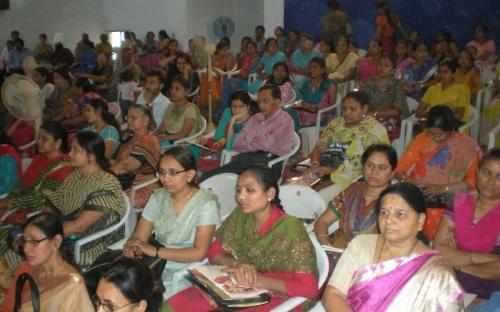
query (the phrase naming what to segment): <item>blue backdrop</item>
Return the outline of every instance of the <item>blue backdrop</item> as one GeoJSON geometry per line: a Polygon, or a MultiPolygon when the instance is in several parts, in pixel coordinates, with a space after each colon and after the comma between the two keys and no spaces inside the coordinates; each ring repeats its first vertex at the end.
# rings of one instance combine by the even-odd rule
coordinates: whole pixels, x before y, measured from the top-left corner
{"type": "MultiPolygon", "coordinates": [[[[460,49],[473,38],[475,25],[479,23],[486,23],[490,29],[490,35],[496,42],[500,44],[500,0],[389,0],[390,9],[399,16],[405,31],[418,30],[425,42],[432,43],[437,29],[445,29],[451,32],[460,49]]],[[[285,29],[296,29],[302,32],[308,32],[313,34],[317,40],[322,37],[322,30],[320,24],[320,18],[328,13],[327,0],[285,0],[285,29]]],[[[350,16],[354,39],[360,47],[365,48],[374,34],[375,29],[374,24],[377,13],[376,6],[376,0],[339,0],[340,8],[350,16]]]]}

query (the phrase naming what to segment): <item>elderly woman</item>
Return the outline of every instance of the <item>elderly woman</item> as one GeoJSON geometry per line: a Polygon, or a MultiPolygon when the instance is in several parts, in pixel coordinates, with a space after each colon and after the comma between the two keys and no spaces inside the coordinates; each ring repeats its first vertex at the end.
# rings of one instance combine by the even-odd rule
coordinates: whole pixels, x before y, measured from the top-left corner
{"type": "Polygon", "coordinates": [[[353,183],[344,191],[337,196],[323,213],[316,221],[314,225],[314,230],[317,237],[321,244],[326,245],[333,245],[344,248],[355,236],[362,234],[376,233],[377,231],[375,206],[381,193],[390,186],[397,163],[397,156],[396,152],[390,145],[380,144],[374,144],[367,148],[362,157],[363,171],[363,179],[353,183]],[[339,230],[335,232],[335,236],[332,240],[328,234],[328,227],[337,220],[339,220],[339,230]]]}
{"type": "Polygon", "coordinates": [[[377,143],[389,143],[386,129],[377,121],[373,117],[367,116],[369,101],[367,94],[361,91],[349,92],[343,100],[341,107],[342,115],[329,123],[319,139],[310,156],[311,162],[311,168],[308,169],[308,173],[320,176],[329,175],[334,185],[321,190],[320,193],[326,203],[347,187],[362,174],[362,168],[361,157],[365,149],[371,145],[377,143]]]}
{"type": "MultiPolygon", "coordinates": [[[[127,190],[133,183],[140,183],[154,178],[160,155],[160,147],[158,139],[152,132],[156,127],[150,108],[145,105],[132,105],[129,109],[127,122],[128,128],[132,135],[123,141],[116,157],[116,162],[111,166],[111,171],[118,176],[123,187],[127,190]]],[[[157,183],[143,188],[136,193],[134,207],[143,207],[154,189],[158,187],[157,183]]]]}
{"type": "Polygon", "coordinates": [[[312,36],[306,33],[301,33],[299,41],[299,48],[294,51],[291,56],[289,66],[292,79],[295,84],[299,84],[305,79],[308,72],[308,68],[310,61],[314,58],[318,57],[322,57],[319,51],[314,50],[314,40],[312,36]]]}
{"type": "Polygon", "coordinates": [[[438,251],[430,250],[418,237],[418,232],[422,229],[425,219],[425,201],[422,192],[415,186],[409,183],[399,183],[388,188],[381,195],[376,209],[380,234],[359,235],[350,243],[337,264],[323,296],[323,304],[328,311],[459,311],[463,292],[452,271],[439,256],[438,251]]]}
{"type": "Polygon", "coordinates": [[[348,41],[346,37],[343,36],[338,39],[336,46],[336,53],[332,53],[326,56],[325,59],[328,76],[328,78],[338,84],[354,79],[356,74],[357,62],[359,57],[356,53],[348,51],[348,41]]]}
{"type": "Polygon", "coordinates": [[[97,92],[103,97],[108,98],[109,94],[111,81],[113,77],[113,67],[110,63],[110,56],[106,55],[107,54],[100,52],[97,56],[97,68],[90,74],[82,74],[81,76],[92,80],[96,87],[97,92]]]}
{"type": "Polygon", "coordinates": [[[473,293],[483,298],[489,298],[492,293],[500,290],[500,231],[498,225],[500,221],[500,149],[495,149],[489,151],[482,159],[479,165],[477,176],[477,192],[455,194],[452,209],[448,210],[440,224],[433,246],[438,249],[445,260],[455,268],[458,280],[467,292],[473,293]]]}
{"type": "MultiPolygon", "coordinates": [[[[270,291],[271,300],[268,304],[255,307],[251,311],[269,311],[289,298],[295,296],[302,296],[310,299],[303,304],[302,308],[307,308],[317,295],[317,272],[315,252],[312,244],[302,224],[295,218],[285,214],[279,200],[279,189],[271,169],[266,167],[256,166],[250,166],[240,174],[237,184],[237,200],[239,205],[216,232],[216,239],[212,242],[208,255],[210,262],[215,265],[225,266],[227,271],[235,280],[236,284],[266,289],[270,291]]],[[[207,311],[215,308],[213,302],[209,302],[206,295],[197,288],[191,287],[181,292],[168,300],[169,307],[166,311],[182,311],[187,307],[194,311],[207,311]]]]}
{"type": "Polygon", "coordinates": [[[480,157],[481,151],[476,141],[464,134],[455,131],[456,121],[450,108],[446,106],[435,106],[429,112],[427,119],[425,131],[417,135],[401,158],[398,164],[396,176],[400,180],[412,182],[424,188],[424,193],[429,196],[436,196],[451,192],[463,191],[475,187],[477,165],[480,157]]]}
{"type": "MultiPolygon", "coordinates": [[[[198,188],[196,182],[196,163],[193,154],[185,147],[176,146],[169,149],[160,157],[158,172],[163,188],[156,190],[149,200],[134,232],[127,242],[123,254],[128,257],[135,257],[142,254],[169,260],[168,261],[162,274],[162,280],[166,290],[163,298],[167,298],[175,294],[172,284],[172,279],[175,272],[183,269],[193,262],[199,262],[206,258],[214,236],[216,226],[220,225],[219,206],[218,199],[212,191],[198,188]],[[161,247],[155,247],[147,242],[153,232],[161,247]]],[[[183,280],[177,289],[181,290],[191,285],[187,280],[183,280]]]]}

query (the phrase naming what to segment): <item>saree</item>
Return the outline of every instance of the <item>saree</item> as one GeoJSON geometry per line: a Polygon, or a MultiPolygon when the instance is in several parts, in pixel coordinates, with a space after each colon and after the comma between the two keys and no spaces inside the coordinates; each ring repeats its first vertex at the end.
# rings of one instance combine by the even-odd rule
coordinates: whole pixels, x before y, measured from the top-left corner
{"type": "MultiPolygon", "coordinates": [[[[83,277],[77,273],[75,269],[62,268],[62,272],[58,272],[45,283],[38,282],[40,273],[38,268],[34,267],[33,277],[38,286],[40,294],[40,311],[62,311],[83,312],[94,311],[94,307],[87,292],[83,277]]],[[[24,287],[21,299],[21,312],[28,312],[33,311],[29,288],[28,285],[24,287]]],[[[65,264],[62,266],[69,266],[69,264],[65,264]]]]}
{"type": "MultiPolygon", "coordinates": [[[[141,165],[134,173],[135,175],[134,184],[140,183],[154,178],[161,152],[160,149],[160,145],[157,137],[151,133],[141,138],[140,142],[136,142],[133,138],[125,144],[121,144],[116,158],[117,162],[123,160],[129,156],[133,157],[141,161],[141,165]]],[[[159,187],[159,183],[155,183],[147,187],[143,188],[136,192],[135,203],[134,202],[135,208],[142,208],[146,203],[153,190],[159,187]]],[[[125,191],[130,197],[131,189],[125,191]]]]}
{"type": "Polygon", "coordinates": [[[377,232],[377,218],[375,208],[378,198],[367,203],[364,198],[364,192],[367,186],[366,182],[362,181],[357,181],[352,184],[345,190],[340,193],[332,202],[330,208],[339,217],[339,227],[340,231],[336,231],[334,241],[342,238],[336,236],[343,236],[346,242],[350,241],[357,235],[377,232]]]}
{"type": "Polygon", "coordinates": [[[437,251],[428,251],[421,253],[414,253],[406,256],[375,263],[373,259],[379,235],[374,233],[367,235],[360,235],[353,239],[341,257],[330,280],[329,284],[333,286],[346,295],[348,303],[353,311],[357,312],[380,311],[443,311],[458,310],[464,293],[454,276],[451,270],[438,255],[437,251]]]}
{"type": "MultiPolygon", "coordinates": [[[[432,59],[429,59],[416,68],[416,62],[410,63],[412,64],[407,65],[403,72],[403,79],[412,86],[416,85],[418,83],[423,83],[425,79],[428,74],[435,66],[436,62],[432,59]]],[[[423,88],[419,90],[407,95],[418,101],[421,99],[427,89],[428,88],[423,88]]]]}
{"type": "Polygon", "coordinates": [[[433,140],[428,137],[426,133],[421,133],[417,135],[399,161],[396,171],[405,173],[418,184],[436,184],[440,185],[445,184],[458,183],[464,180],[471,188],[475,188],[476,170],[481,155],[481,151],[476,141],[461,133],[453,132],[449,138],[444,142],[436,146],[433,140]]]}
{"type": "Polygon", "coordinates": [[[37,154],[21,177],[20,183],[20,187],[16,189],[9,195],[8,199],[7,210],[12,210],[20,208],[29,208],[35,211],[39,211],[44,207],[46,196],[54,191],[61,185],[64,180],[73,170],[68,155],[62,154],[53,158],[49,158],[42,154],[37,154]]]}
{"type": "MultiPolygon", "coordinates": [[[[249,214],[244,214],[241,208],[236,208],[217,231],[216,238],[209,252],[209,260],[213,261],[214,257],[219,254],[231,255],[243,263],[253,264],[258,272],[266,276],[284,280],[289,296],[300,296],[314,298],[317,294],[317,279],[318,273],[314,248],[301,222],[296,218],[286,215],[274,206],[271,215],[261,228],[257,231],[253,216],[249,214]],[[299,274],[302,278],[298,278],[299,274]]],[[[202,293],[192,287],[171,298],[168,302],[174,311],[182,311],[184,307],[188,307],[193,311],[206,311],[212,309],[202,293]]],[[[288,296],[283,296],[270,292],[271,299],[270,303],[248,309],[248,311],[267,311],[287,300],[288,296]]],[[[314,299],[309,299],[298,309],[307,310],[314,303],[314,299]]]]}
{"type": "MultiPolygon", "coordinates": [[[[50,206],[60,211],[65,221],[77,219],[82,212],[89,211],[99,212],[104,215],[94,224],[83,233],[78,236],[83,237],[93,234],[106,228],[118,222],[123,214],[125,205],[122,191],[119,183],[115,176],[103,171],[92,174],[84,177],[78,169],[72,173],[54,193],[48,196],[49,206],[50,206]]],[[[86,245],[82,248],[79,266],[88,266],[101,254],[105,251],[108,246],[123,237],[123,231],[116,231],[86,245]]]]}
{"type": "MultiPolygon", "coordinates": [[[[469,193],[458,193],[454,195],[453,208],[453,213],[451,213],[451,218],[454,223],[454,230],[457,248],[464,251],[496,254],[500,254],[500,231],[498,224],[500,217],[500,204],[498,204],[480,219],[475,219],[474,216],[476,195],[469,193]]],[[[488,298],[493,292],[500,291],[500,280],[489,280],[477,277],[457,270],[456,272],[458,280],[462,284],[466,291],[477,295],[482,298],[488,298]]],[[[448,213],[445,216],[450,217],[448,213]]]]}

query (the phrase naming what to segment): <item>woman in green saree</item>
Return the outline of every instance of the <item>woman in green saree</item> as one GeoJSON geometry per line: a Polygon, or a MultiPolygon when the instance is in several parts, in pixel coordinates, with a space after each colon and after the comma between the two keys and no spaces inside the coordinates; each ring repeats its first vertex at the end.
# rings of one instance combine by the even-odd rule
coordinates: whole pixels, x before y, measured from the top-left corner
{"type": "MultiPolygon", "coordinates": [[[[268,311],[285,301],[290,297],[300,296],[312,299],[317,296],[318,274],[314,249],[312,244],[303,226],[299,220],[284,213],[279,201],[279,189],[271,171],[268,167],[252,166],[241,172],[236,189],[239,205],[217,231],[215,240],[209,250],[208,257],[212,264],[225,266],[228,273],[241,285],[267,289],[270,293],[271,300],[268,304],[252,308],[252,311],[268,311]]],[[[184,307],[188,307],[194,311],[206,311],[214,308],[207,300],[205,295],[196,288],[192,287],[179,293],[167,301],[170,311],[180,311],[184,307]]],[[[314,301],[308,300],[300,308],[305,308],[314,301]]]]}

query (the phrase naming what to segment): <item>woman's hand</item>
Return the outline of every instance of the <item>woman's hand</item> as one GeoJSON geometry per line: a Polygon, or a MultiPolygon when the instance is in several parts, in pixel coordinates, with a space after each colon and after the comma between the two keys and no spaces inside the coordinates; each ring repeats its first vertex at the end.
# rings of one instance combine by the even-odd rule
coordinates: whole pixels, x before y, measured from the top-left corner
{"type": "Polygon", "coordinates": [[[249,264],[238,263],[236,267],[224,269],[223,271],[226,272],[235,279],[238,285],[250,287],[257,287],[258,281],[258,273],[254,266],[249,264]]]}
{"type": "Polygon", "coordinates": [[[329,174],[335,169],[327,166],[320,166],[318,163],[317,165],[313,165],[307,169],[305,173],[308,174],[316,174],[320,176],[328,175],[329,174]]]}
{"type": "Polygon", "coordinates": [[[130,251],[132,251],[134,255],[133,257],[135,258],[139,257],[142,258],[142,255],[146,255],[151,257],[155,257],[156,255],[156,247],[148,243],[146,243],[137,239],[133,238],[131,238],[126,244],[125,246],[124,253],[125,256],[130,255],[130,251]],[[127,255],[125,252],[126,249],[132,249],[127,251],[127,255]]]}
{"type": "Polygon", "coordinates": [[[231,121],[232,124],[237,123],[241,123],[248,119],[249,116],[247,112],[243,112],[232,116],[231,121]]]}
{"type": "Polygon", "coordinates": [[[321,234],[317,236],[318,240],[319,241],[321,245],[332,246],[333,246],[333,242],[331,238],[326,234],[321,234]]]}

